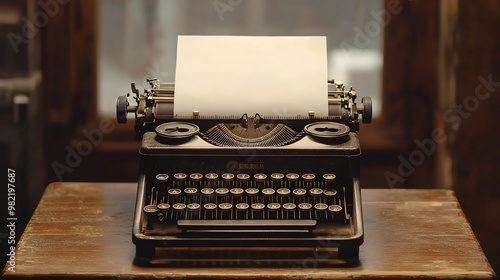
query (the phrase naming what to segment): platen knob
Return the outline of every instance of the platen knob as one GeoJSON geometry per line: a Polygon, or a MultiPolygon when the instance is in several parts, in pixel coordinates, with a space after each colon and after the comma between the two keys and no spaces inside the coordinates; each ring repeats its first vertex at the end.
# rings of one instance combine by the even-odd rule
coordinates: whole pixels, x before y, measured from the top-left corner
{"type": "Polygon", "coordinates": [[[127,106],[129,106],[129,104],[126,96],[119,96],[117,100],[116,107],[116,114],[118,123],[126,123],[127,121],[127,106]]]}
{"type": "Polygon", "coordinates": [[[361,101],[361,102],[363,105],[362,122],[365,123],[371,123],[372,119],[372,99],[369,97],[363,97],[361,101]]]}

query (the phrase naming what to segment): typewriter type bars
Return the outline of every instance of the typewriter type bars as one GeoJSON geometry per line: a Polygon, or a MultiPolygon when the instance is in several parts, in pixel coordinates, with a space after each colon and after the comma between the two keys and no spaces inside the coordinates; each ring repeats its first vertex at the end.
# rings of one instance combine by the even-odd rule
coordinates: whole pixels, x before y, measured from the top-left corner
{"type": "Polygon", "coordinates": [[[119,98],[117,104],[117,119],[125,123],[127,113],[134,112],[136,117],[135,129],[137,137],[142,137],[140,156],[140,171],[133,229],[133,241],[136,245],[136,261],[149,265],[154,264],[257,264],[298,263],[322,251],[324,257],[318,263],[335,264],[358,260],[359,247],[363,241],[363,231],[359,177],[359,158],[361,151],[356,132],[359,128],[358,117],[362,115],[364,123],[371,122],[371,100],[364,97],[360,105],[355,103],[356,94],[354,89],[346,90],[343,85],[332,81],[329,85],[329,117],[319,117],[310,112],[308,117],[285,119],[259,116],[221,117],[200,116],[194,111],[193,116],[175,117],[173,113],[174,84],[161,84],[156,80],[149,80],[152,86],[141,95],[133,84],[132,89],[138,106],[130,106],[125,96],[119,98]]]}

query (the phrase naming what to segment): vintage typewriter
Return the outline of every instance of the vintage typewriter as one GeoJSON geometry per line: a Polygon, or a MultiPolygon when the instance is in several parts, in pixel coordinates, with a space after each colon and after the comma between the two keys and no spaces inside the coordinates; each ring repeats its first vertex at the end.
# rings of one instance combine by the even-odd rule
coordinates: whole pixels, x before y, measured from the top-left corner
{"type": "Polygon", "coordinates": [[[318,118],[313,111],[302,117],[284,119],[279,117],[242,114],[240,118],[201,116],[196,110],[190,117],[180,118],[174,116],[175,83],[162,83],[154,79],[147,81],[152,85],[141,94],[133,82],[132,89],[137,106],[130,105],[126,96],[120,96],[117,101],[117,118],[120,123],[126,122],[128,113],[135,113],[135,131],[138,138],[143,138],[140,153],[140,171],[133,229],[133,241],[136,246],[136,259],[152,264],[211,263],[222,264],[254,264],[295,263],[312,258],[319,263],[341,263],[358,259],[359,246],[364,242],[359,179],[359,166],[360,148],[357,134],[360,117],[365,124],[371,122],[372,107],[370,98],[363,98],[360,103],[355,103],[356,91],[352,88],[347,89],[341,82],[328,81],[328,117],[318,118]]]}

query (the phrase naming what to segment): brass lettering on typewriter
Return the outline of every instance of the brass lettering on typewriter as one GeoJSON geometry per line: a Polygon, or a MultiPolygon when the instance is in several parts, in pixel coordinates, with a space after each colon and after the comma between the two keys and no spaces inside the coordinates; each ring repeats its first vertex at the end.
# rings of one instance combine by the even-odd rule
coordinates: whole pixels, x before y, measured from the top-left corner
{"type": "Polygon", "coordinates": [[[235,170],[261,170],[265,169],[264,164],[263,162],[232,162],[230,168],[230,169],[235,170]]]}

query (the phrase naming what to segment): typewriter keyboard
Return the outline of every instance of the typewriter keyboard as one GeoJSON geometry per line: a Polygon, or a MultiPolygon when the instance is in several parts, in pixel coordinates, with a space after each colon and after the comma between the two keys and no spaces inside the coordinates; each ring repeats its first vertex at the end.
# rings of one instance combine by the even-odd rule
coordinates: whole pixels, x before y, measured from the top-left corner
{"type": "MultiPolygon", "coordinates": [[[[346,206],[345,188],[337,186],[335,174],[328,173],[318,176],[309,173],[303,174],[290,173],[286,174],[277,173],[269,174],[260,173],[251,175],[242,173],[238,174],[224,173],[225,174],[210,173],[206,174],[196,173],[189,174],[181,173],[173,174],[157,174],[146,191],[146,202],[143,211],[149,221],[158,222],[177,222],[179,227],[189,227],[194,220],[210,221],[241,220],[239,227],[252,226],[251,222],[247,225],[245,221],[267,220],[271,222],[270,226],[278,227],[287,225],[286,220],[293,220],[344,223],[348,222],[349,216],[346,206]]],[[[210,223],[210,227],[217,226],[217,223],[210,223]]],[[[305,222],[304,227],[312,226],[305,222]]]]}

